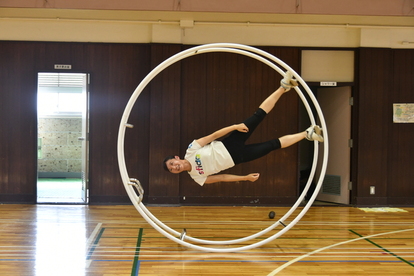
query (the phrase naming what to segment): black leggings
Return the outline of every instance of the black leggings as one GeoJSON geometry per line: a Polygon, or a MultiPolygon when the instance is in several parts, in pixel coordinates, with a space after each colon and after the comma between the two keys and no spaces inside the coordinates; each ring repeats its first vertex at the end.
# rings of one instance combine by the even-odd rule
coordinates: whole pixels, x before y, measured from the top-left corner
{"type": "Polygon", "coordinates": [[[227,137],[223,139],[223,143],[230,154],[233,160],[236,165],[242,163],[251,161],[257,159],[266,155],[270,152],[277,149],[281,148],[281,145],[279,139],[274,139],[266,142],[260,143],[255,144],[245,145],[245,143],[250,136],[267,114],[265,111],[259,108],[254,114],[243,122],[247,126],[249,130],[246,134],[245,132],[234,131],[227,137]]]}

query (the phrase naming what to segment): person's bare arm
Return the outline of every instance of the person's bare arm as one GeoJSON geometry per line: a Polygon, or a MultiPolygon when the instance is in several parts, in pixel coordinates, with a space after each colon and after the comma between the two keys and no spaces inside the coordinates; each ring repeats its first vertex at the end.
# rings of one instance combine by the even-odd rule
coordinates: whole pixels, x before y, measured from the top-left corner
{"type": "Polygon", "coordinates": [[[223,129],[218,130],[211,134],[196,140],[198,144],[202,147],[221,137],[222,137],[235,130],[239,131],[240,132],[247,132],[249,131],[247,127],[244,123],[240,123],[242,124],[237,124],[222,128],[223,129]]]}
{"type": "Polygon", "coordinates": [[[209,184],[219,182],[232,182],[245,181],[249,181],[253,182],[257,180],[260,176],[259,173],[250,173],[252,174],[245,175],[241,175],[223,174],[211,175],[206,178],[205,184],[209,184]]]}

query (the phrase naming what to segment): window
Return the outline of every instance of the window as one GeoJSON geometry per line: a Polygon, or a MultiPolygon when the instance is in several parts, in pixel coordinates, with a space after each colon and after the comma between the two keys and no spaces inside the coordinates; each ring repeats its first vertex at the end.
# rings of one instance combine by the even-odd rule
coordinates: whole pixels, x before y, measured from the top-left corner
{"type": "Polygon", "coordinates": [[[38,100],[37,104],[39,117],[48,116],[71,116],[80,117],[84,108],[83,102],[85,97],[81,94],[86,90],[86,74],[68,73],[39,73],[38,78],[38,100]]]}

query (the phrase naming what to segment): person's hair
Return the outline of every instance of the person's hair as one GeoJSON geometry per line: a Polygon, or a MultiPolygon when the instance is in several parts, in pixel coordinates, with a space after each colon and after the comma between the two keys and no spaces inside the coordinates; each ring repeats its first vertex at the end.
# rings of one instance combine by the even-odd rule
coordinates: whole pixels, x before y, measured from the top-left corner
{"type": "Polygon", "coordinates": [[[164,159],[163,164],[164,171],[165,170],[168,172],[170,172],[167,166],[166,162],[171,159],[173,159],[176,157],[172,155],[168,156],[164,159]]]}

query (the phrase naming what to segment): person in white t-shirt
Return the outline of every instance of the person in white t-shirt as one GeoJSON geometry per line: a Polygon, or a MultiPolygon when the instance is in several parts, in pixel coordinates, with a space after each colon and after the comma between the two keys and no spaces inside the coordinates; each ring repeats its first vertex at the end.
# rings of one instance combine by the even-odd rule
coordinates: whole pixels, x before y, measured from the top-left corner
{"type": "Polygon", "coordinates": [[[321,134],[321,130],[319,126],[311,126],[306,130],[302,132],[288,135],[262,143],[246,145],[245,143],[255,129],[264,118],[273,108],[280,97],[294,86],[298,85],[289,70],[281,81],[281,86],[263,101],[256,112],[242,123],[225,127],[211,134],[193,141],[189,146],[183,159],[177,156],[168,156],[164,161],[163,165],[165,170],[177,174],[185,171],[200,185],[218,182],[255,181],[260,177],[259,173],[251,173],[246,175],[218,174],[219,172],[232,167],[238,164],[248,162],[259,158],[276,149],[288,147],[306,138],[311,141],[315,141],[323,142],[323,138],[321,134]],[[230,133],[230,135],[221,141],[216,140],[230,133]]]}

